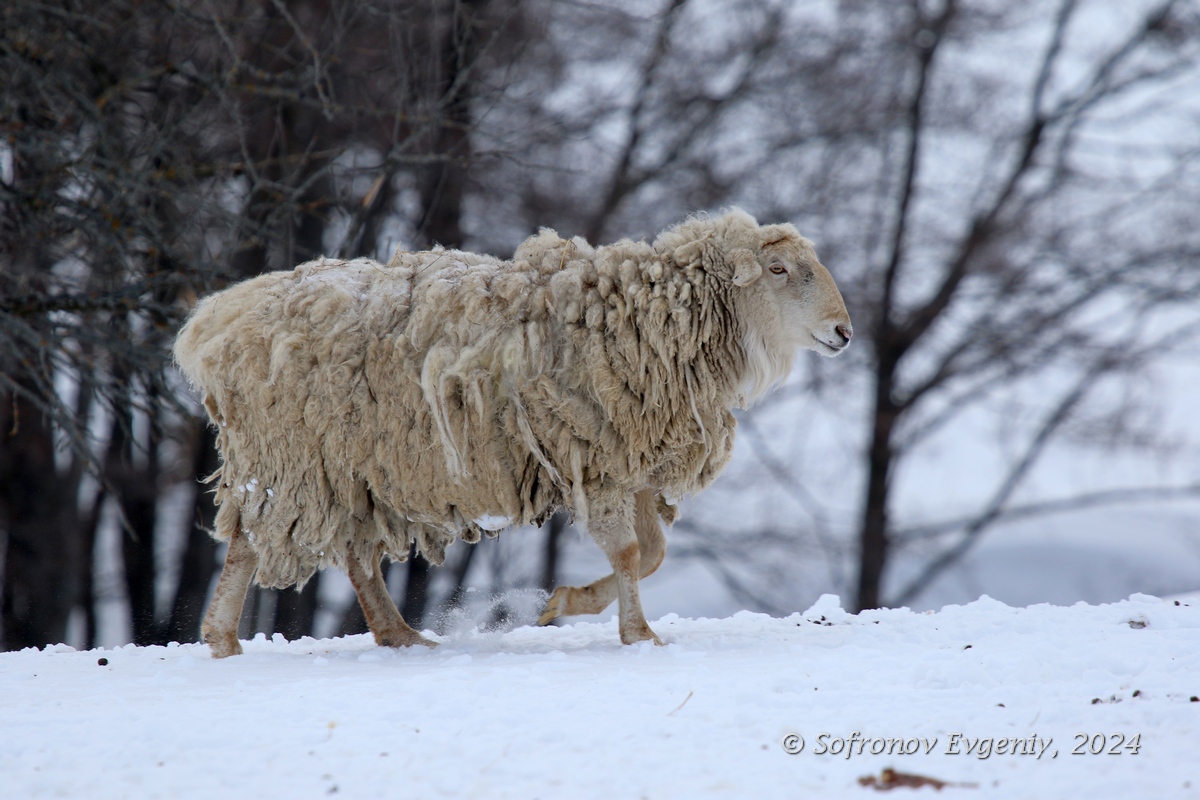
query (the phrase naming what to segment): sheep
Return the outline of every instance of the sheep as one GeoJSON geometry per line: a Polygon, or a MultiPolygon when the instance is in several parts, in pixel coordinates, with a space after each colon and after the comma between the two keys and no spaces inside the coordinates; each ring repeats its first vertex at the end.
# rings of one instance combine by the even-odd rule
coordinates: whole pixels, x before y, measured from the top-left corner
{"type": "Polygon", "coordinates": [[[202,299],[178,335],[174,355],[217,429],[222,464],[215,478],[215,537],[230,544],[223,569],[200,631],[215,658],[238,654],[237,625],[250,581],[272,587],[301,586],[321,567],[347,571],[376,641],[381,646],[435,645],[407,624],[388,595],[380,567],[383,557],[404,561],[412,544],[433,564],[442,563],[447,545],[460,538],[471,543],[510,527],[539,524],[560,508],[583,522],[612,565],[613,573],[585,587],[559,586],[547,601],[540,624],[565,615],[598,613],[618,599],[620,642],[661,641],[649,627],[641,606],[637,582],[657,569],[666,551],[660,520],[674,522],[677,500],[709,485],[730,459],[736,422],[731,409],[748,405],[789,374],[796,351],[807,348],[829,357],[843,352],[852,337],[852,324],[834,280],[792,224],[762,225],[737,208],[717,217],[691,217],[648,242],[624,240],[599,248],[545,229],[523,242],[509,261],[460,251],[399,252],[391,261],[317,259],[290,270],[264,274],[202,299]]]}

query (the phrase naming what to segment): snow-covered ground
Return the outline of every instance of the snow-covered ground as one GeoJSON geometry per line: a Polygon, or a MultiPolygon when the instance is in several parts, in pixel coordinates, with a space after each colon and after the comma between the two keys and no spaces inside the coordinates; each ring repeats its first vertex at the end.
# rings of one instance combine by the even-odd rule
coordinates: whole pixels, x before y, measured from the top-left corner
{"type": "Polygon", "coordinates": [[[989,598],[924,614],[901,609],[848,614],[828,595],[804,613],[781,619],[744,612],[725,619],[662,618],[653,624],[667,646],[619,646],[614,621],[486,633],[467,627],[440,638],[440,648],[397,651],[375,647],[368,636],[290,642],[257,638],[240,657],[213,662],[202,644],[76,652],[64,646],[0,654],[0,797],[122,798],[510,797],[515,798],[869,797],[875,792],[859,781],[889,768],[951,785],[897,790],[900,796],[1048,798],[1186,798],[1200,795],[1200,598],[1165,600],[1136,595],[1114,605],[1012,608],[989,598]]]}

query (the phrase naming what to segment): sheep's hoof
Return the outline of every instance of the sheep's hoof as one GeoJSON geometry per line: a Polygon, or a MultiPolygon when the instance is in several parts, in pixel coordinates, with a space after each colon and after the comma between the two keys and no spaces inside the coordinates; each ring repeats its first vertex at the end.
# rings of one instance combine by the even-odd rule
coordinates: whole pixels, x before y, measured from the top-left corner
{"type": "Polygon", "coordinates": [[[545,606],[538,619],[538,625],[546,625],[563,615],[570,587],[564,586],[559,586],[555,590],[545,606]]]}
{"type": "Polygon", "coordinates": [[[627,645],[636,643],[642,641],[651,641],[657,646],[664,646],[664,644],[658,636],[649,628],[648,624],[643,623],[639,626],[631,626],[631,628],[622,628],[620,632],[620,636],[622,643],[627,645]]]}
{"type": "Polygon", "coordinates": [[[227,634],[221,634],[213,632],[204,632],[203,641],[208,644],[212,655],[215,660],[243,654],[243,649],[235,633],[227,634]]]}
{"type": "Polygon", "coordinates": [[[396,648],[420,645],[432,648],[438,646],[438,642],[433,641],[424,637],[414,630],[410,629],[406,631],[396,631],[381,635],[376,633],[375,637],[376,643],[380,646],[396,648]]]}

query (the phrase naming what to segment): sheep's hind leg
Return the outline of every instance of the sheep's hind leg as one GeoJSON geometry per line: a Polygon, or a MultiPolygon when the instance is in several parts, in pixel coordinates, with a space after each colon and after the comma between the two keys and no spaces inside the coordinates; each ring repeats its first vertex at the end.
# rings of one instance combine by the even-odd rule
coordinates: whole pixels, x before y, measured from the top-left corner
{"type": "Polygon", "coordinates": [[[410,646],[416,644],[434,647],[438,644],[424,637],[406,623],[388,593],[378,558],[373,561],[373,568],[369,573],[355,557],[349,556],[348,561],[348,573],[357,595],[368,625],[378,645],[390,647],[410,646]]]}
{"type": "MultiPolygon", "coordinates": [[[[558,617],[588,614],[599,614],[617,598],[617,580],[614,572],[584,587],[568,586],[557,587],[545,606],[538,620],[539,625],[546,625],[558,617]]],[[[635,494],[635,528],[639,553],[639,577],[644,578],[653,573],[661,564],[665,555],[666,543],[657,511],[655,494],[648,489],[635,494]]]]}
{"type": "Polygon", "coordinates": [[[213,657],[218,659],[240,654],[244,651],[236,635],[247,591],[258,566],[258,560],[246,533],[241,530],[240,515],[233,505],[227,502],[219,508],[216,520],[217,538],[228,538],[229,546],[221,574],[201,627],[202,640],[209,645],[213,657]]]}

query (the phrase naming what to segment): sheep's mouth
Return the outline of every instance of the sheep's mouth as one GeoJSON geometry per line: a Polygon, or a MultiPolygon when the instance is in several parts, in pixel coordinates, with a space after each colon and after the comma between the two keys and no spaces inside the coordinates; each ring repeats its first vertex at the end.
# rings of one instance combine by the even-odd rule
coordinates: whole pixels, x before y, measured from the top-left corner
{"type": "Polygon", "coordinates": [[[849,344],[849,340],[839,345],[835,345],[825,341],[813,334],[812,337],[818,346],[816,349],[818,353],[827,356],[835,356],[841,354],[849,344]]]}

